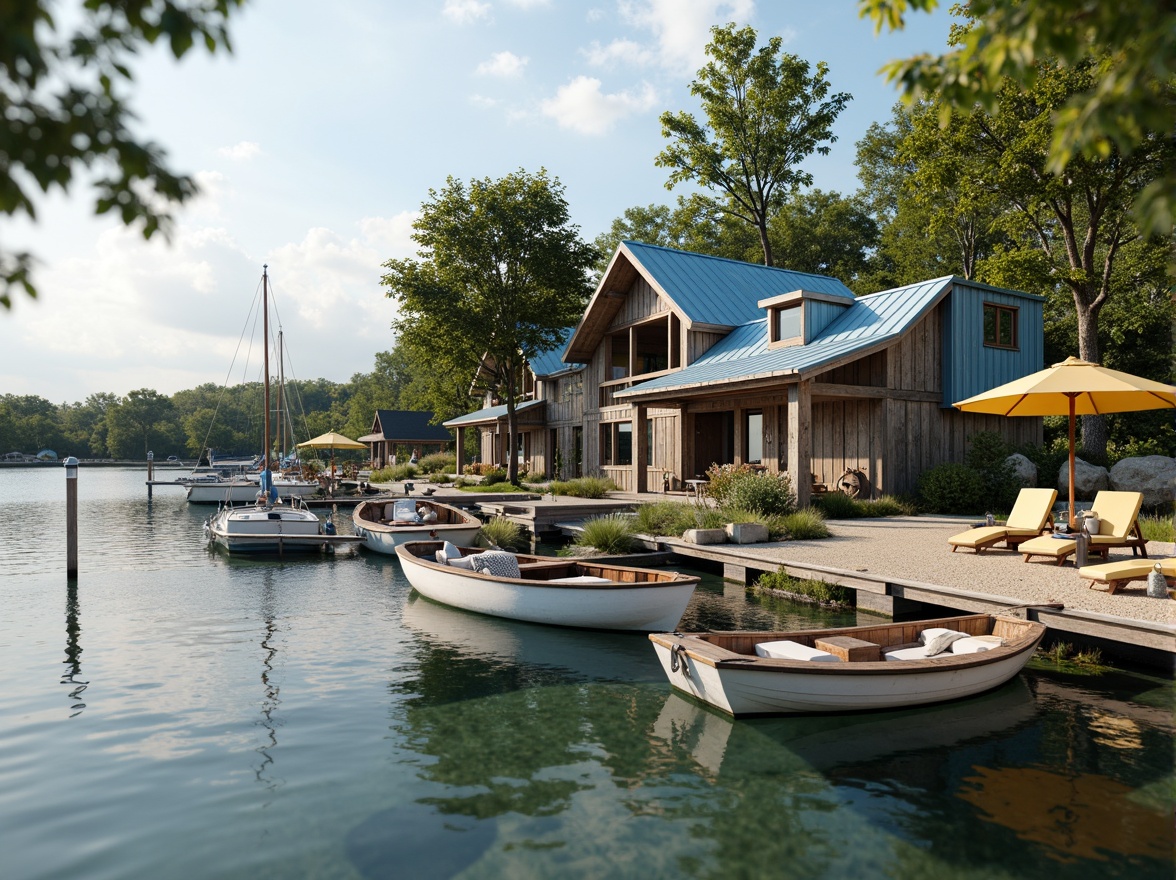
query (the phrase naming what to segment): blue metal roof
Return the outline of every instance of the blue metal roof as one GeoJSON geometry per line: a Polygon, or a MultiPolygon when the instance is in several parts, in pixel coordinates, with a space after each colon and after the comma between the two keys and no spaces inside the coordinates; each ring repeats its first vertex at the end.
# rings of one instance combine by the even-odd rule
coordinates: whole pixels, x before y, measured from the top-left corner
{"type": "MultiPolygon", "coordinates": [[[[453,418],[442,423],[446,428],[493,422],[506,417],[507,413],[507,406],[503,404],[497,406],[486,408],[453,418]]],[[[522,402],[516,405],[516,413],[546,404],[546,400],[531,400],[522,402]]]]}
{"type": "Polygon", "coordinates": [[[855,299],[852,291],[840,281],[831,277],[748,263],[625,240],[622,245],[692,322],[737,326],[764,316],[757,304],[759,300],[801,289],[845,298],[848,302],[855,299]]]}
{"type": "Polygon", "coordinates": [[[528,361],[531,370],[539,378],[549,377],[561,373],[580,369],[583,365],[571,363],[564,363],[561,359],[573,332],[575,328],[568,328],[563,331],[560,342],[553,348],[537,355],[528,361]]]}
{"type": "Polygon", "coordinates": [[[687,390],[734,381],[809,372],[852,353],[894,340],[931,309],[953,280],[953,275],[857,298],[849,308],[807,344],[781,348],[768,348],[766,317],[744,323],[718,342],[694,363],[680,371],[653,379],[616,394],[617,399],[653,391],[687,390]]]}

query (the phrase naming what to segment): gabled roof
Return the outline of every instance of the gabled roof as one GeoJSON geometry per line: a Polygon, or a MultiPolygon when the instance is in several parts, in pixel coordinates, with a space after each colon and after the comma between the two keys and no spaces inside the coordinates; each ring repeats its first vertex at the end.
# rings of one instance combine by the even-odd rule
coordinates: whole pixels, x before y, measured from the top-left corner
{"type": "Polygon", "coordinates": [[[730,328],[764,316],[757,304],[759,300],[801,289],[843,298],[850,303],[855,296],[842,282],[831,277],[748,263],[632,241],[622,241],[568,345],[567,356],[587,362],[619,308],[626,292],[638,276],[644,277],[655,290],[669,300],[688,327],[698,324],[730,328]]]}
{"type": "MultiPolygon", "coordinates": [[[[495,422],[507,416],[507,406],[504,404],[482,409],[443,422],[445,428],[458,427],[464,427],[470,425],[495,422]]],[[[522,402],[516,405],[516,414],[546,404],[546,400],[532,400],[522,402]]]]}
{"type": "Polygon", "coordinates": [[[769,349],[766,318],[744,323],[717,343],[690,366],[616,393],[617,399],[632,399],[655,393],[663,397],[670,393],[682,393],[727,382],[789,377],[798,378],[806,373],[817,372],[848,356],[863,356],[894,341],[932,309],[951,288],[955,276],[945,277],[860,297],[808,344],[769,349]]]}
{"type": "MultiPolygon", "coordinates": [[[[378,428],[375,433],[379,435],[381,439],[406,442],[443,442],[452,440],[452,435],[443,425],[429,424],[435,415],[431,411],[413,411],[378,409],[373,422],[374,427],[378,422],[378,428]]],[[[374,435],[366,435],[365,440],[374,435]]]]}

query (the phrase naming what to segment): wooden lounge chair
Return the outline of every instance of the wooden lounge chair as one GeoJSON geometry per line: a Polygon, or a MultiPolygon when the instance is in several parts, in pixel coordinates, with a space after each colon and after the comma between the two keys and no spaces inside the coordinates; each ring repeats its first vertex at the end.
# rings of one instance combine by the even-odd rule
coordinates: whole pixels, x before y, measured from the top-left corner
{"type": "MultiPolygon", "coordinates": [[[[1142,502],[1142,493],[1104,490],[1096,494],[1090,511],[1099,517],[1100,523],[1098,534],[1090,536],[1089,553],[1108,557],[1110,548],[1131,547],[1133,556],[1141,553],[1146,560],[1147,554],[1145,540],[1138,522],[1138,515],[1142,502]]],[[[1059,566],[1076,550],[1077,544],[1074,538],[1059,539],[1055,536],[1045,535],[1022,543],[1018,549],[1027,563],[1033,556],[1053,557],[1059,566]]]]}
{"type": "Polygon", "coordinates": [[[1013,549],[1023,542],[1038,536],[1053,523],[1051,512],[1058,493],[1055,489],[1033,488],[1024,488],[1020,492],[1005,524],[1000,526],[988,526],[970,529],[947,539],[954,553],[958,547],[972,548],[976,553],[980,553],[1003,540],[1007,548],[1013,549]]]}
{"type": "Polygon", "coordinates": [[[1108,593],[1112,595],[1129,582],[1146,579],[1157,563],[1161,566],[1161,571],[1170,586],[1176,586],[1176,557],[1157,561],[1144,558],[1131,559],[1086,566],[1079,569],[1080,577],[1090,581],[1089,587],[1093,588],[1096,583],[1106,585],[1108,593]]]}

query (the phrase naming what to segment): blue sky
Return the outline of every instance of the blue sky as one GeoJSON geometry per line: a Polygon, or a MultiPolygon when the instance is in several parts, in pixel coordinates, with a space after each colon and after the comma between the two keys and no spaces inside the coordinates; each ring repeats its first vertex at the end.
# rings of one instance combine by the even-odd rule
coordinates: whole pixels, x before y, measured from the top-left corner
{"type": "Polygon", "coordinates": [[[342,381],[373,368],[375,353],[392,348],[393,305],[379,284],[383,260],[414,255],[410,223],[423,200],[449,176],[467,180],[545,168],[564,184],[573,220],[591,240],[630,206],[675,201],[653,159],[664,145],[657,117],[665,110],[700,112],[689,92],[713,24],[751,24],[763,39],[779,34],[788,52],[828,66],[832,88],[855,96],[838,121],[832,153],[805,162],[816,186],[848,194],[856,189],[855,144],[872,122],[887,120],[898,93],[876,71],[890,59],[943,50],[952,18],[945,11],[912,16],[904,32],[876,36],[853,0],[822,3],[756,0],[438,0],[431,2],[252,0],[232,23],[233,55],[192,54],[179,63],[154,48],[138,58],[131,100],[144,132],[167,150],[172,168],[196,176],[203,194],[179,210],[170,245],[158,236],[149,243],[111,219],[91,217],[92,193],[82,186],[39,202],[37,224],[4,220],[0,242],[31,248],[39,258],[37,301],[17,294],[13,310],[0,316],[0,393],[36,394],[57,403],[82,401],[91,393],[151,388],[167,395],[203,382],[225,383],[265,262],[268,266],[290,358],[286,375],[342,381]]]}

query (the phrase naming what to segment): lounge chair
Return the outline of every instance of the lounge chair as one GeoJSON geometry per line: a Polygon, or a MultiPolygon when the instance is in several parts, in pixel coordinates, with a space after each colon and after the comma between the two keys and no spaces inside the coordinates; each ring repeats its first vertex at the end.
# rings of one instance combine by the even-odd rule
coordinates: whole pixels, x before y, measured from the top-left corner
{"type": "MultiPolygon", "coordinates": [[[[1142,502],[1142,493],[1104,490],[1097,493],[1090,511],[1099,517],[1100,524],[1098,533],[1091,536],[1088,548],[1089,553],[1108,557],[1111,548],[1131,547],[1133,556],[1140,554],[1147,559],[1146,543],[1138,522],[1138,515],[1142,502]]],[[[1059,539],[1055,536],[1046,535],[1022,543],[1018,549],[1027,563],[1033,556],[1053,557],[1059,566],[1076,550],[1077,544],[1074,538],[1059,539]]]]}
{"type": "Polygon", "coordinates": [[[1005,525],[974,528],[948,538],[953,553],[959,547],[971,548],[978,554],[1003,540],[1008,548],[1013,549],[1023,542],[1040,535],[1052,522],[1051,512],[1057,496],[1057,490],[1040,488],[1026,488],[1021,490],[1005,525]]]}
{"type": "Polygon", "coordinates": [[[1176,586],[1176,557],[1157,561],[1144,558],[1131,559],[1086,566],[1079,569],[1080,577],[1090,581],[1089,587],[1093,588],[1096,583],[1107,585],[1107,593],[1112,595],[1129,582],[1146,579],[1156,564],[1160,565],[1162,573],[1167,580],[1170,586],[1176,586]]]}

